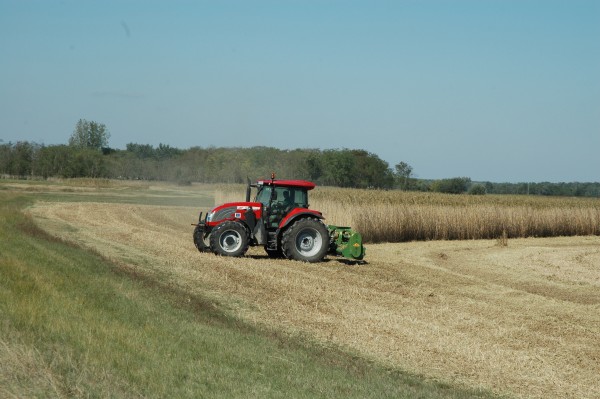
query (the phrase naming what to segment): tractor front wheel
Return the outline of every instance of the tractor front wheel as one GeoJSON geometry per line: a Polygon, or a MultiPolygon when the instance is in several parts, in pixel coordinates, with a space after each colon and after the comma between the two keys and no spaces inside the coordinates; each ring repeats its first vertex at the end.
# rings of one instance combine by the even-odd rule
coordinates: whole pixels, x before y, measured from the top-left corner
{"type": "Polygon", "coordinates": [[[238,222],[228,221],[215,226],[210,235],[210,247],[213,252],[218,255],[236,257],[243,256],[248,249],[248,235],[245,226],[238,222]]]}
{"type": "Polygon", "coordinates": [[[200,252],[208,252],[210,249],[210,242],[209,235],[205,234],[205,230],[199,227],[201,226],[196,226],[193,233],[193,240],[196,247],[200,252]]]}
{"type": "Polygon", "coordinates": [[[321,261],[326,255],[329,248],[329,234],[327,228],[320,220],[313,218],[304,218],[295,222],[283,233],[282,240],[282,247],[285,258],[312,263],[321,261]]]}

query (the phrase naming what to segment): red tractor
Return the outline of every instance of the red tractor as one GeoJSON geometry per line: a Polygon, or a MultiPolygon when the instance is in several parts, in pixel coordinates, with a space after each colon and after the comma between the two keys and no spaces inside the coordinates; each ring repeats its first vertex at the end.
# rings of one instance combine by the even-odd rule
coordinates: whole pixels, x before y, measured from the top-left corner
{"type": "Polygon", "coordinates": [[[276,180],[273,175],[270,180],[260,180],[255,184],[248,184],[245,201],[228,203],[212,208],[203,221],[201,212],[193,234],[194,244],[201,253],[211,251],[217,255],[238,257],[244,255],[250,246],[264,246],[266,253],[271,257],[278,257],[308,262],[320,262],[328,253],[340,255],[356,260],[362,260],[365,252],[360,235],[347,227],[327,226],[322,222],[324,218],[321,212],[309,209],[308,192],[317,186],[314,183],[302,180],[276,180]],[[252,186],[257,189],[254,201],[250,200],[252,186]]]}

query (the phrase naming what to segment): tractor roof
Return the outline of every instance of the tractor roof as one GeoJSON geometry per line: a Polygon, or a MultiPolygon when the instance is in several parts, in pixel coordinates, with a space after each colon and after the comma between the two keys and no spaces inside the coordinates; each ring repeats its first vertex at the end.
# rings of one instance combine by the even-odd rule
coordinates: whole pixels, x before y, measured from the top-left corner
{"type": "Polygon", "coordinates": [[[257,185],[265,185],[270,186],[272,185],[278,187],[291,187],[304,188],[308,190],[311,190],[316,187],[316,184],[308,181],[302,180],[272,180],[261,180],[257,181],[257,185]]]}

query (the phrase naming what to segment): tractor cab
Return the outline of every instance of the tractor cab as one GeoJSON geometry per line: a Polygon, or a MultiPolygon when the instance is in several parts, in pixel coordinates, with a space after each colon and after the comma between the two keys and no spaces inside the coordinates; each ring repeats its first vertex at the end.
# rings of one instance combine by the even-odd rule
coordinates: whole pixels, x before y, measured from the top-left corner
{"type": "Polygon", "coordinates": [[[258,181],[256,185],[250,185],[250,187],[257,187],[257,193],[254,202],[261,203],[263,208],[263,220],[267,229],[278,228],[283,219],[292,211],[296,209],[308,209],[308,190],[315,188],[314,184],[306,181],[282,180],[270,180],[265,181],[258,181]]]}

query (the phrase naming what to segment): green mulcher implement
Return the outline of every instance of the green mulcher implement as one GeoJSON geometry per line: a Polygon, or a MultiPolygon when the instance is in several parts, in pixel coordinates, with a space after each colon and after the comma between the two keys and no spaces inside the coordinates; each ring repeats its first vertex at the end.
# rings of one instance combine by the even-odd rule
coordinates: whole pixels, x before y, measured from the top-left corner
{"type": "Polygon", "coordinates": [[[324,218],[321,212],[309,209],[308,200],[308,192],[317,186],[312,182],[301,180],[276,180],[273,174],[271,179],[257,181],[255,185],[248,183],[245,201],[228,203],[217,206],[207,213],[203,220],[201,211],[193,233],[193,242],[200,252],[212,252],[218,255],[237,257],[243,256],[250,246],[263,246],[269,257],[292,259],[307,262],[321,262],[327,254],[342,256],[354,261],[361,261],[365,255],[365,249],[362,243],[362,236],[350,228],[324,224],[324,218]],[[256,188],[255,199],[251,201],[252,188],[256,188]]]}

